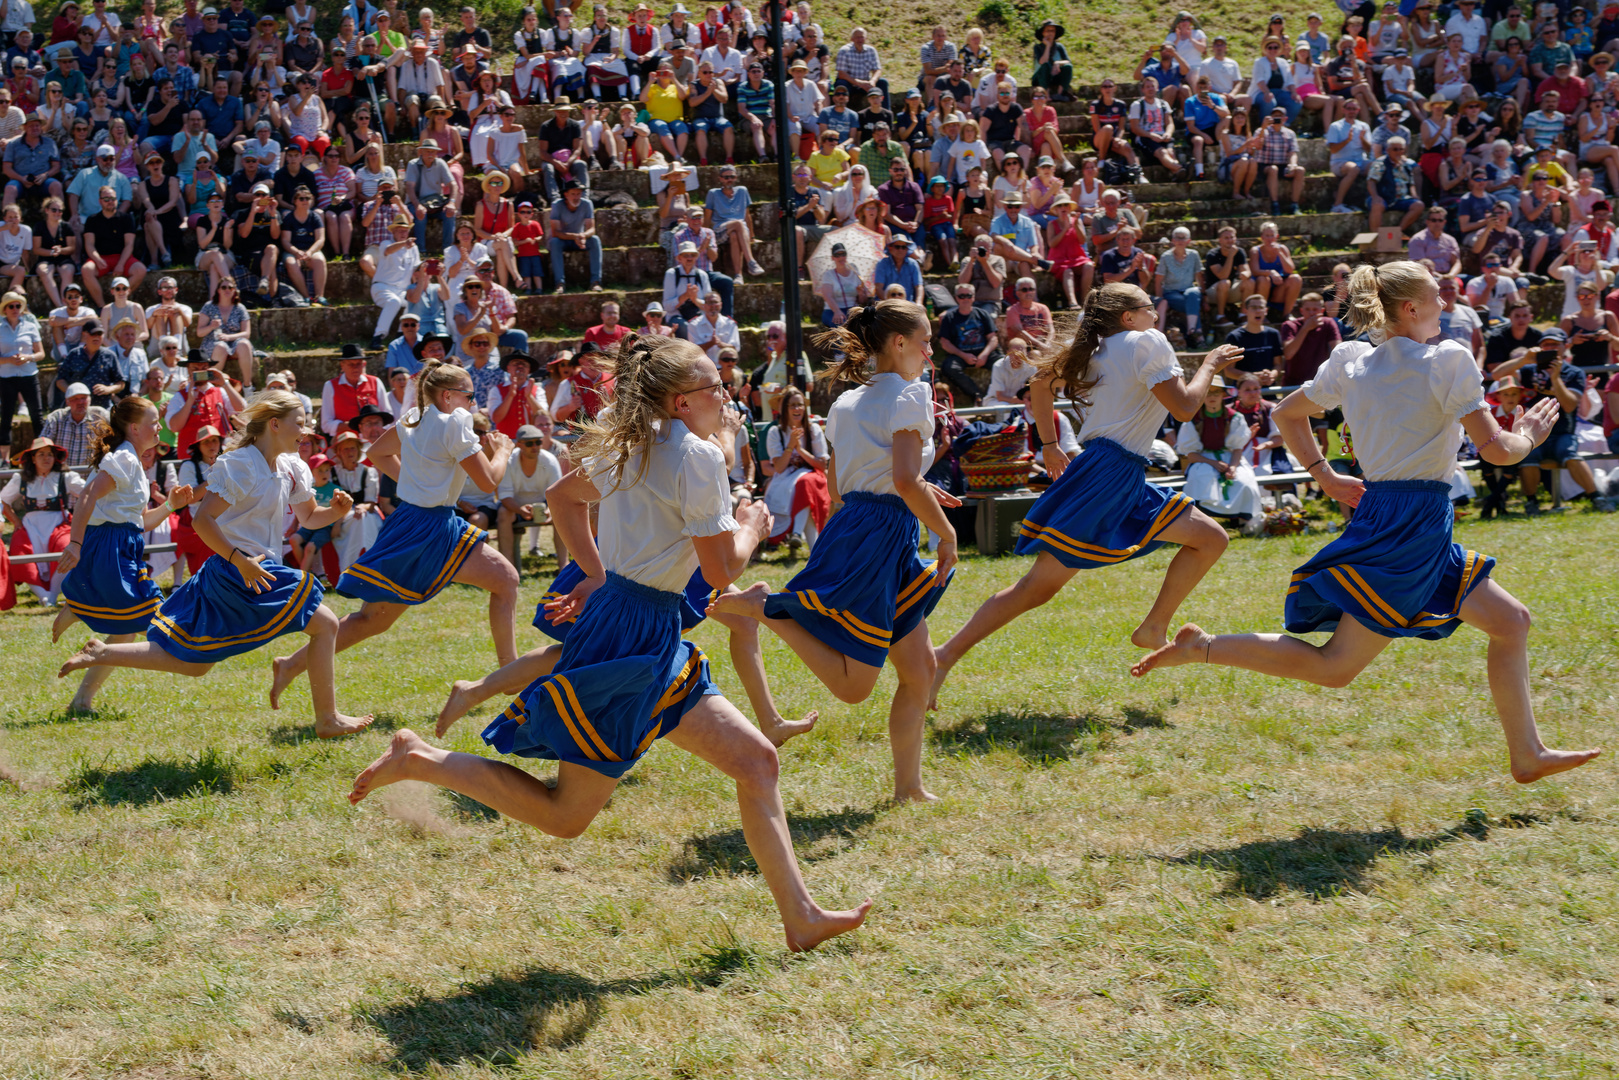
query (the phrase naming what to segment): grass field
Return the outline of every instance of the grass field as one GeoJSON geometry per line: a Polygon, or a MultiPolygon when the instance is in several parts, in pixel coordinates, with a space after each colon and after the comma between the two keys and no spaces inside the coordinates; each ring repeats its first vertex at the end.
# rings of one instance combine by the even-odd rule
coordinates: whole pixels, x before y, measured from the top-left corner
{"type": "MultiPolygon", "coordinates": [[[[0,730],[0,1078],[23,1078],[670,1077],[1280,1077],[1569,1078],[1619,1075],[1619,814],[1611,760],[1524,789],[1512,784],[1482,678],[1483,639],[1466,629],[1445,643],[1399,642],[1353,687],[1333,692],[1225,670],[1188,668],[1133,682],[1127,641],[1167,561],[1166,553],[1080,578],[1054,603],[988,643],[959,667],[929,737],[924,774],[943,800],[932,806],[888,806],[887,676],[865,706],[835,704],[785,650],[767,641],[767,662],[786,713],[821,708],[819,729],[784,748],[782,785],[810,889],[827,906],[877,899],[867,927],[803,957],[785,953],[775,910],[742,841],[731,793],[718,775],[668,745],[655,746],[583,839],[556,841],[439,791],[401,785],[352,809],[342,795],[400,725],[427,731],[449,683],[492,662],[480,597],[457,589],[339,660],[339,705],[381,714],[374,731],[337,744],[314,741],[302,684],[281,714],[264,707],[269,652],[238,658],[198,683],[121,671],[108,684],[101,718],[67,720],[46,618],[34,607],[0,616],[7,653],[0,730]]],[[[1553,519],[1463,525],[1460,540],[1504,559],[1495,576],[1535,611],[1534,690],[1549,743],[1615,746],[1614,518],[1580,512],[1553,519]]],[[[1184,614],[1221,629],[1275,629],[1285,575],[1325,537],[1236,542],[1184,614]]],[[[957,628],[984,595],[1018,576],[1028,560],[968,558],[933,622],[936,637],[957,628]]],[[[735,687],[717,626],[696,630],[722,684],[735,687]]],[[[477,753],[489,709],[452,731],[450,745],[477,753]]]]}

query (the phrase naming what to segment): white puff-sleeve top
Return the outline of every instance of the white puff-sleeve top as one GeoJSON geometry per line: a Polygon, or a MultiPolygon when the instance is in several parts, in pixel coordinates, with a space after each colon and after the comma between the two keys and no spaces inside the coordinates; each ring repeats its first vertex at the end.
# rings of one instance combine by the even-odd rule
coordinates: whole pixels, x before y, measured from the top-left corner
{"type": "Polygon", "coordinates": [[[459,463],[480,451],[480,443],[474,431],[472,414],[461,407],[447,414],[431,404],[424,413],[412,407],[397,426],[401,447],[401,458],[397,489],[399,500],[423,508],[455,506],[468,478],[459,463]]]}
{"type": "Polygon", "coordinates": [[[1362,342],[1346,342],[1336,347],[1313,379],[1301,388],[1310,400],[1325,409],[1340,408],[1351,432],[1356,456],[1366,481],[1423,480],[1448,482],[1454,472],[1463,435],[1459,421],[1468,414],[1485,408],[1480,371],[1469,348],[1453,340],[1429,346],[1401,336],[1374,347],[1362,342]]]}
{"type": "Polygon", "coordinates": [[[113,478],[116,487],[97,500],[89,520],[89,526],[108,524],[132,524],[139,527],[148,504],[149,488],[146,474],[138,453],[131,443],[126,441],[109,454],[105,455],[89,479],[93,481],[95,474],[105,474],[113,478]]]}
{"type": "Polygon", "coordinates": [[[926,474],[935,459],[933,405],[927,384],[921,380],[907,380],[896,372],[881,372],[872,377],[870,382],[840,395],[830,408],[826,424],[826,437],[831,444],[839,495],[854,492],[897,495],[893,474],[893,448],[895,435],[904,431],[916,431],[922,439],[921,471],[926,474]]]}
{"type": "Polygon", "coordinates": [[[229,504],[228,509],[218,514],[215,520],[227,542],[249,556],[263,555],[278,563],[281,554],[283,528],[288,507],[314,500],[312,474],[296,453],[283,454],[276,461],[274,470],[259,449],[247,445],[223,455],[216,460],[209,474],[209,491],[229,504]]]}
{"type": "Polygon", "coordinates": [[[1169,411],[1151,391],[1157,384],[1183,375],[1183,370],[1168,339],[1156,329],[1145,331],[1122,331],[1105,338],[1091,358],[1090,377],[1098,380],[1089,395],[1094,403],[1086,414],[1082,441],[1105,438],[1141,457],[1149,457],[1155,437],[1164,424],[1169,411]]]}
{"type": "Polygon", "coordinates": [[[53,472],[36,478],[27,484],[25,492],[20,471],[14,472],[0,492],[0,503],[8,504],[19,514],[38,512],[39,503],[55,498],[58,493],[59,485],[65,485],[65,492],[70,500],[76,500],[86,485],[85,476],[71,472],[53,472]]]}
{"type": "Polygon", "coordinates": [[[634,455],[624,468],[622,484],[615,489],[612,470],[597,459],[584,465],[593,483],[603,495],[599,511],[598,547],[606,570],[641,584],[665,592],[682,592],[700,563],[691,539],[732,533],[740,526],[731,513],[730,489],[722,450],[692,433],[681,421],[667,421],[659,437],[644,450],[647,462],[646,474],[636,481],[641,454],[634,455]]]}

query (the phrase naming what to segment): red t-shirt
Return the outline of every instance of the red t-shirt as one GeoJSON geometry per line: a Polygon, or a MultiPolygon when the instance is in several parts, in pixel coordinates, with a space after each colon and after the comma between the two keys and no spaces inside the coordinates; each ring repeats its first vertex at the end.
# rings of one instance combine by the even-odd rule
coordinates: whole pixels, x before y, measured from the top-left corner
{"type": "Polygon", "coordinates": [[[356,78],[351,70],[335,66],[330,66],[321,75],[322,86],[326,89],[343,93],[349,93],[356,78]]]}
{"type": "Polygon", "coordinates": [[[954,199],[948,195],[937,197],[930,196],[925,199],[923,205],[923,222],[925,226],[953,223],[956,205],[954,199]]]}
{"type": "Polygon", "coordinates": [[[605,352],[609,351],[616,347],[620,340],[629,333],[629,329],[621,324],[610,329],[603,325],[599,324],[588,329],[584,335],[584,341],[596,344],[605,352]]]}
{"type": "Polygon", "coordinates": [[[519,220],[512,232],[516,254],[520,256],[540,256],[542,253],[539,240],[543,239],[544,231],[538,219],[531,216],[528,220],[519,220]]]}

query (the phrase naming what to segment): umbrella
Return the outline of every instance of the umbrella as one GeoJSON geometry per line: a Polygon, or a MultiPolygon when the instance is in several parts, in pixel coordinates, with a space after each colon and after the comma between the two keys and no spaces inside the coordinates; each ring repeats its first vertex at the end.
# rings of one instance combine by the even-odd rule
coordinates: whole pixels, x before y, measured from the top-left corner
{"type": "Polygon", "coordinates": [[[873,232],[858,224],[851,224],[826,233],[809,257],[808,266],[812,281],[818,284],[833,265],[831,252],[834,245],[841,243],[846,247],[850,266],[868,288],[874,289],[874,270],[879,261],[886,256],[881,235],[873,232]]]}

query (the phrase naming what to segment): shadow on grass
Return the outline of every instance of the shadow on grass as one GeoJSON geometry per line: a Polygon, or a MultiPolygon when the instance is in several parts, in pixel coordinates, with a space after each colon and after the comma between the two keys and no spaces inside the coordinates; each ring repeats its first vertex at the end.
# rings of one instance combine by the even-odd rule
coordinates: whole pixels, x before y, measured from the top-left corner
{"type": "Polygon", "coordinates": [[[43,716],[25,720],[9,720],[0,725],[6,730],[22,730],[35,727],[69,724],[79,724],[121,722],[129,719],[129,713],[125,710],[114,707],[104,707],[85,713],[74,713],[65,708],[52,711],[43,716]]]}
{"type": "Polygon", "coordinates": [[[115,769],[80,762],[62,784],[63,791],[75,797],[74,808],[81,810],[99,806],[140,806],[155,802],[209,794],[228,794],[247,779],[236,759],[210,748],[190,759],[148,757],[136,765],[115,769]]]}
{"type": "Polygon", "coordinates": [[[498,820],[500,816],[499,812],[472,798],[461,793],[446,790],[447,797],[459,817],[485,822],[498,820]]]}
{"type": "Polygon", "coordinates": [[[1120,734],[1130,734],[1143,729],[1166,729],[1172,727],[1162,709],[1125,705],[1117,717],[1091,712],[1077,715],[1000,711],[964,720],[953,728],[933,728],[929,737],[937,747],[948,752],[984,754],[1008,748],[1034,763],[1051,763],[1069,760],[1076,756],[1108,748],[1120,734]]]}
{"type": "MultiPolygon", "coordinates": [[[[687,838],[679,855],[667,867],[670,882],[681,884],[710,875],[759,874],[758,866],[739,828],[706,836],[687,838]]],[[[800,861],[815,862],[838,853],[860,839],[886,803],[870,810],[851,808],[815,815],[788,815],[789,830],[800,861]]]]}
{"type": "MultiPolygon", "coordinates": [[[[314,723],[307,724],[285,724],[269,729],[267,733],[268,742],[274,746],[292,747],[319,740],[314,723]]],[[[405,726],[403,718],[394,713],[381,713],[376,715],[374,720],[368,731],[391,733],[405,726]]],[[[431,731],[433,721],[428,720],[425,726],[431,731]]]]}
{"type": "Polygon", "coordinates": [[[1492,823],[1482,811],[1470,811],[1458,825],[1426,837],[1408,837],[1397,827],[1372,831],[1359,831],[1306,828],[1292,839],[1253,841],[1230,848],[1195,851],[1184,856],[1160,857],[1164,862],[1228,872],[1231,876],[1220,895],[1267,899],[1285,891],[1298,892],[1316,901],[1351,892],[1370,892],[1370,875],[1380,859],[1410,854],[1428,854],[1463,837],[1486,841],[1493,827],[1526,828],[1542,823],[1540,817],[1515,813],[1492,823]]]}
{"type": "Polygon", "coordinates": [[[438,1073],[438,1069],[473,1066],[497,1067],[517,1065],[533,1050],[565,1050],[581,1043],[601,1017],[609,999],[637,995],[672,986],[715,987],[731,973],[761,961],[753,950],[731,944],[705,951],[690,968],[599,982],[570,971],[539,968],[513,975],[499,975],[442,997],[423,997],[407,1003],[363,1012],[360,1017],[377,1027],[395,1048],[394,1071],[438,1073]]]}

